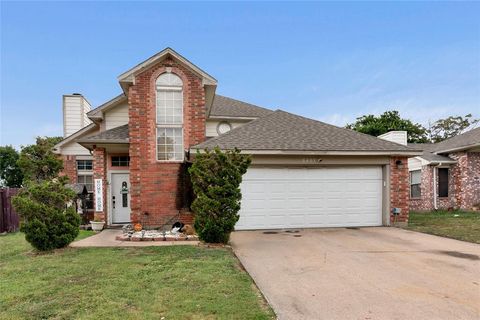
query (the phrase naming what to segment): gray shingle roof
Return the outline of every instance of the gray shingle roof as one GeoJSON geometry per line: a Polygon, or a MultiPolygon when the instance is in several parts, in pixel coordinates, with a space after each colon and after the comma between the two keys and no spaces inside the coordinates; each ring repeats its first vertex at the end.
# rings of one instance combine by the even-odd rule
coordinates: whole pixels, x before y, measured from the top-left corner
{"type": "Polygon", "coordinates": [[[94,135],[78,140],[77,142],[82,143],[129,143],[129,133],[128,124],[121,126],[104,131],[98,134],[94,135]]]}
{"type": "Polygon", "coordinates": [[[322,151],[385,152],[413,153],[417,150],[395,143],[360,133],[296,115],[284,111],[278,110],[258,119],[236,128],[227,133],[192,147],[194,149],[212,148],[217,146],[223,149],[232,149],[236,147],[242,150],[272,150],[295,151],[322,151]]]}
{"type": "Polygon", "coordinates": [[[256,118],[264,116],[269,114],[274,111],[244,102],[223,96],[219,95],[215,95],[210,113],[210,117],[239,117],[256,118]]]}
{"type": "Polygon", "coordinates": [[[450,158],[446,156],[434,154],[433,151],[436,147],[436,145],[431,143],[409,143],[408,146],[415,149],[419,150],[423,150],[422,156],[421,154],[420,157],[428,161],[436,163],[444,162],[452,162],[456,160],[450,158]]]}
{"type": "Polygon", "coordinates": [[[440,153],[454,149],[467,148],[471,146],[480,145],[480,128],[476,128],[464,133],[460,135],[455,136],[444,141],[434,144],[433,152],[440,153]]]}

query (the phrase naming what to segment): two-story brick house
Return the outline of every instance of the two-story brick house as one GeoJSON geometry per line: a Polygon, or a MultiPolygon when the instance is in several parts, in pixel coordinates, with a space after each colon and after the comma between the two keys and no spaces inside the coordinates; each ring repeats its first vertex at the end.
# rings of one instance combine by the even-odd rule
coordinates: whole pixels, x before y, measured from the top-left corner
{"type": "Polygon", "coordinates": [[[64,95],[64,140],[55,147],[64,160],[64,172],[74,183],[85,183],[92,192],[95,216],[106,221],[108,225],[138,222],[151,227],[160,226],[175,219],[191,221],[192,217],[188,209],[191,199],[187,167],[194,160],[196,152],[217,146],[223,149],[239,148],[244,152],[252,155],[253,162],[242,183],[243,200],[237,229],[268,229],[279,228],[389,225],[394,219],[392,211],[400,212],[394,220],[405,223],[408,219],[409,192],[408,157],[420,155],[420,151],[401,145],[278,110],[274,111],[222,96],[216,94],[217,80],[171,49],[167,48],[119,76],[118,80],[123,91],[120,95],[92,110],[86,99],[80,95],[64,95]]]}

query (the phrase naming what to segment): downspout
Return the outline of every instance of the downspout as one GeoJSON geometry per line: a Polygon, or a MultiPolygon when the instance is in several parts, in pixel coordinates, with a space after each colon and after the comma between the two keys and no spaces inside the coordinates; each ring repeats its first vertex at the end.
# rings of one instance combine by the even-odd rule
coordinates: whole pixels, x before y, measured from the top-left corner
{"type": "Polygon", "coordinates": [[[442,165],[441,161],[440,163],[433,167],[433,194],[434,206],[434,210],[436,210],[438,209],[437,200],[437,168],[442,165]]]}

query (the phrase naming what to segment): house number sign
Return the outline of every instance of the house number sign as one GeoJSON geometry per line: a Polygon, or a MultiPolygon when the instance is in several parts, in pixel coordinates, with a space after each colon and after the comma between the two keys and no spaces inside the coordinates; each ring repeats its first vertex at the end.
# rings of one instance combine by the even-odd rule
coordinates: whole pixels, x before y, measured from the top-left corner
{"type": "Polygon", "coordinates": [[[302,159],[302,162],[306,164],[318,164],[322,162],[322,159],[321,158],[311,157],[306,157],[302,159]]]}
{"type": "Polygon", "coordinates": [[[94,179],[95,193],[95,211],[98,212],[103,212],[103,184],[102,179],[94,179]]]}

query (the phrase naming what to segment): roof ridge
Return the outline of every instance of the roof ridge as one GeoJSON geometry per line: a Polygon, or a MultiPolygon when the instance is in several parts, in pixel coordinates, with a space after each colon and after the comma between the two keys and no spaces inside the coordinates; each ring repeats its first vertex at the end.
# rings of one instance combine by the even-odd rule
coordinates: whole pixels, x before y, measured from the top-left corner
{"type": "Polygon", "coordinates": [[[322,124],[336,129],[340,129],[344,131],[355,134],[360,135],[369,139],[378,139],[380,140],[396,146],[401,146],[407,149],[414,151],[416,151],[416,150],[408,146],[397,143],[387,140],[382,139],[375,136],[370,135],[350,129],[343,127],[341,127],[334,125],[315,119],[309,118],[286,111],[279,109],[276,111],[280,111],[288,114],[294,116],[299,117],[304,119],[322,124]]]}
{"type": "MultiPolygon", "coordinates": [[[[432,151],[435,152],[435,153],[444,151],[449,149],[443,149],[437,148],[437,147],[441,147],[448,144],[449,142],[459,140],[457,139],[461,139],[460,137],[467,135],[475,134],[477,130],[480,132],[480,127],[476,127],[478,128],[474,128],[455,136],[449,138],[445,140],[436,143],[432,143],[436,146],[435,148],[436,149],[432,151]]],[[[462,145],[464,146],[459,146],[461,147],[468,146],[466,145],[462,145]]]]}
{"type": "Polygon", "coordinates": [[[351,130],[342,128],[319,121],[294,114],[278,109],[268,114],[219,136],[210,139],[191,147],[192,149],[213,148],[217,146],[228,149],[236,147],[243,150],[270,150],[301,151],[350,151],[355,152],[359,151],[372,152],[397,152],[404,153],[413,152],[417,153],[419,150],[364,134],[359,134],[351,130]]]}
{"type": "Polygon", "coordinates": [[[109,104],[113,103],[116,100],[122,97],[126,97],[125,93],[120,93],[120,94],[103,103],[95,108],[86,113],[88,117],[89,114],[90,116],[97,112],[101,110],[106,106],[109,104]]]}
{"type": "Polygon", "coordinates": [[[262,107],[252,103],[243,101],[238,99],[222,95],[215,93],[215,96],[220,96],[218,97],[224,98],[238,102],[245,104],[247,104],[254,107],[271,111],[273,110],[263,107],[262,107]]]}

